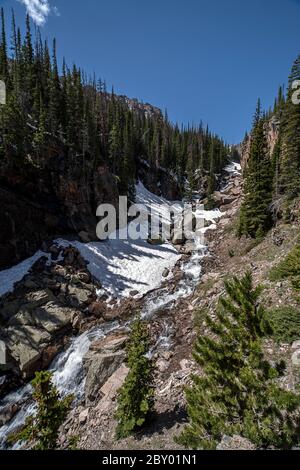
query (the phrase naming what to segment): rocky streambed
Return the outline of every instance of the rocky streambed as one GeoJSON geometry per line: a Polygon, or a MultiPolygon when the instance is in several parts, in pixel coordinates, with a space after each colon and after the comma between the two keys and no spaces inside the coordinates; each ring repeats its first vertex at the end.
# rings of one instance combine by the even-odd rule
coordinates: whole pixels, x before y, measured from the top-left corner
{"type": "MultiPolygon", "coordinates": [[[[190,324],[186,325],[182,315],[182,329],[178,332],[178,305],[190,298],[201,278],[202,260],[209,253],[196,237],[192,244],[177,246],[181,257],[171,272],[164,271],[162,285],[140,297],[136,291],[122,301],[107,298],[100,283],[91,274],[87,263],[74,246],[59,246],[55,244],[45,248],[45,254],[32,267],[28,275],[16,285],[14,291],[1,298],[0,311],[2,326],[0,339],[6,343],[9,352],[0,377],[0,446],[6,449],[6,438],[22,425],[27,416],[34,412],[29,381],[35,370],[48,368],[54,372],[54,381],[62,394],[72,393],[75,397],[74,407],[66,424],[61,440],[62,446],[66,445],[67,437],[85,426],[93,430],[97,423],[91,421],[108,417],[114,404],[116,393],[127,373],[124,349],[130,327],[130,323],[137,311],[141,311],[142,315],[149,323],[153,339],[153,346],[150,353],[156,360],[158,373],[157,380],[159,391],[162,396],[172,389],[173,374],[170,370],[170,361],[174,345],[180,343],[183,337],[193,339],[190,324]]],[[[192,365],[183,358],[179,370],[173,372],[179,376],[179,384],[191,374],[192,365]]],[[[229,175],[227,194],[237,187],[231,180],[236,181],[236,175],[229,175]]],[[[219,221],[223,214],[217,209],[214,220],[210,215],[211,221],[219,221]]],[[[233,202],[227,200],[226,209],[233,202]]]]}

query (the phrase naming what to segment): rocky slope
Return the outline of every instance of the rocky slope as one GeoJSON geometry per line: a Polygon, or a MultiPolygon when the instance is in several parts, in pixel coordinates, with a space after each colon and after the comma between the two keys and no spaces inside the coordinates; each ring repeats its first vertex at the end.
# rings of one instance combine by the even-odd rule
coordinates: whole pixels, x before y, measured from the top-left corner
{"type": "MultiPolygon", "coordinates": [[[[221,203],[221,209],[224,214],[216,230],[208,232],[210,254],[202,260],[203,274],[201,281],[190,296],[180,299],[170,308],[163,308],[157,311],[153,320],[149,325],[156,345],[167,318],[169,327],[167,346],[159,343],[154,352],[157,370],[156,377],[155,414],[153,421],[137,436],[118,442],[114,439],[115,422],[113,416],[116,404],[116,392],[126,376],[127,370],[125,364],[121,364],[126,338],[126,331],[108,336],[104,341],[95,343],[86,357],[87,376],[85,400],[72,411],[61,435],[61,446],[66,445],[68,436],[77,435],[79,439],[79,448],[87,449],[180,449],[174,442],[174,437],[179,434],[186,421],[183,387],[190,383],[191,375],[197,371],[191,355],[196,329],[203,334],[207,334],[203,314],[208,312],[213,316],[219,297],[224,293],[223,280],[230,275],[242,275],[248,270],[252,270],[255,284],[263,283],[265,287],[262,300],[266,307],[275,307],[292,303],[293,293],[288,283],[272,283],[268,277],[270,269],[278,263],[294,245],[299,231],[299,219],[292,225],[279,224],[259,245],[245,239],[240,240],[234,235],[242,194],[242,181],[239,175],[230,180],[226,191],[221,196],[227,204],[221,203]],[[103,371],[103,365],[109,362],[109,379],[103,371]]],[[[299,341],[292,344],[276,344],[271,338],[264,343],[265,354],[272,361],[284,360],[287,366],[285,374],[281,381],[282,386],[292,390],[300,383],[300,361],[295,360],[299,347],[299,341]]],[[[240,436],[224,436],[218,447],[221,450],[236,449],[243,450],[255,450],[255,445],[240,436]]]]}
{"type": "MultiPolygon", "coordinates": [[[[123,331],[109,335],[104,341],[95,341],[85,359],[87,378],[85,385],[85,399],[72,411],[61,435],[61,446],[66,445],[70,437],[75,435],[80,438],[79,447],[85,449],[180,449],[174,442],[174,438],[180,431],[186,420],[185,403],[183,388],[190,383],[192,373],[198,372],[191,356],[192,347],[195,336],[195,325],[201,324],[201,310],[208,298],[212,308],[218,295],[218,291],[210,288],[209,265],[214,257],[210,255],[199,260],[207,272],[198,286],[189,295],[181,297],[171,304],[165,304],[156,310],[149,324],[154,344],[153,354],[156,364],[156,376],[155,415],[152,422],[137,436],[117,442],[114,435],[116,423],[113,417],[116,406],[116,394],[128,371],[124,362],[124,347],[128,333],[123,331]],[[110,377],[106,376],[108,369],[110,377]]],[[[241,197],[241,177],[237,173],[228,180],[224,192],[214,194],[219,206],[224,215],[218,223],[219,231],[209,230],[211,241],[222,235],[237,213],[241,197]]],[[[253,448],[252,444],[236,436],[235,445],[241,448],[253,448]]],[[[184,274],[179,270],[175,276],[178,280],[184,274]]],[[[178,290],[179,286],[173,280],[173,290],[178,290]]],[[[184,257],[178,265],[184,266],[185,261],[184,257]]],[[[180,252],[185,253],[187,247],[183,246],[180,252]]],[[[232,444],[225,439],[225,447],[232,444]]]]}

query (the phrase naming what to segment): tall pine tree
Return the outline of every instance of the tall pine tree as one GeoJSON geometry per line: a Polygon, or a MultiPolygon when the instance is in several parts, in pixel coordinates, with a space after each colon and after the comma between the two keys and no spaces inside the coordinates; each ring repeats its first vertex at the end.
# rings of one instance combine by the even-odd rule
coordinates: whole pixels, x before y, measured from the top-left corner
{"type": "Polygon", "coordinates": [[[270,206],[272,201],[273,181],[273,169],[269,155],[264,126],[265,121],[261,114],[261,108],[260,101],[258,101],[251,138],[250,153],[245,173],[244,192],[245,194],[240,213],[239,228],[239,235],[245,235],[257,238],[263,236],[272,225],[270,206]]]}
{"type": "Polygon", "coordinates": [[[193,357],[202,370],[201,375],[193,376],[193,385],[186,390],[187,406],[189,422],[181,435],[177,440],[187,448],[198,449],[215,449],[224,435],[230,436],[239,435],[249,439],[260,448],[277,447],[281,449],[289,448],[296,443],[298,438],[297,423],[293,418],[293,413],[300,407],[300,395],[284,390],[278,386],[276,381],[282,374],[283,364],[271,365],[264,357],[262,349],[262,337],[271,330],[265,319],[264,309],[258,303],[261,287],[253,288],[252,275],[248,273],[240,280],[236,278],[225,283],[227,296],[221,297],[215,320],[207,315],[206,321],[210,334],[206,336],[199,335],[196,341],[193,357]]]}
{"type": "Polygon", "coordinates": [[[282,119],[282,132],[281,153],[280,186],[280,192],[291,199],[299,195],[300,189],[300,104],[295,104],[292,98],[295,91],[293,88],[293,84],[295,80],[300,80],[300,54],[295,61],[292,68],[291,74],[289,78],[289,86],[287,100],[282,119]]]}

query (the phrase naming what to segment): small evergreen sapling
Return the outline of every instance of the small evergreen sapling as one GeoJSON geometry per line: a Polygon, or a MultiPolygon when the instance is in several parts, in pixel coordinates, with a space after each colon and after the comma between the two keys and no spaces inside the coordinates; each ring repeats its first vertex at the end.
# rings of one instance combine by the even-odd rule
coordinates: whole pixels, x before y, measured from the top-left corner
{"type": "Polygon", "coordinates": [[[58,446],[58,441],[59,429],[66,419],[71,407],[73,396],[68,396],[64,398],[60,398],[59,392],[52,382],[52,373],[46,371],[36,372],[35,379],[31,382],[34,390],[33,397],[37,406],[37,412],[35,416],[31,416],[26,420],[26,424],[23,430],[9,438],[11,442],[15,442],[22,441],[33,445],[34,450],[55,450],[58,446]]]}
{"type": "Polygon", "coordinates": [[[149,417],[154,405],[153,366],[152,360],[147,356],[150,346],[150,335],[146,326],[138,316],[133,324],[130,339],[127,346],[127,364],[130,369],[125,381],[118,394],[118,408],[115,416],[118,421],[116,435],[118,439],[127,437],[135,431],[143,426],[149,417]]]}
{"type": "Polygon", "coordinates": [[[193,355],[196,362],[202,367],[203,375],[193,377],[193,385],[186,390],[187,406],[189,422],[177,441],[187,447],[195,449],[215,449],[224,435],[240,435],[250,440],[260,448],[274,447],[283,449],[291,447],[297,440],[297,432],[294,415],[300,404],[300,396],[282,389],[275,382],[282,374],[285,365],[281,364],[273,366],[265,360],[262,350],[262,337],[271,331],[265,319],[264,309],[257,303],[262,288],[253,288],[252,277],[249,273],[240,280],[236,278],[225,283],[227,296],[220,299],[216,320],[212,320],[209,316],[205,319],[212,335],[197,337],[193,355]]]}

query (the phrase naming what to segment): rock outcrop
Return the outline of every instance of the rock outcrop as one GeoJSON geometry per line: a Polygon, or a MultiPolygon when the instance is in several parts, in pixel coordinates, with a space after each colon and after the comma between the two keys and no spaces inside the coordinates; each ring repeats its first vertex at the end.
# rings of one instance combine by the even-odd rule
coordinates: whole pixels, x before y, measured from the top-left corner
{"type": "Polygon", "coordinates": [[[68,335],[72,332],[80,331],[91,318],[88,308],[96,299],[96,288],[101,286],[96,281],[92,279],[85,262],[78,251],[74,247],[60,248],[53,246],[47,251],[55,258],[59,254],[63,261],[52,263],[45,255],[35,263],[27,276],[15,286],[14,292],[3,296],[0,300],[0,318],[1,326],[0,339],[5,350],[5,364],[1,364],[2,371],[26,379],[31,378],[35,371],[46,368],[64,345],[68,335]]]}
{"type": "Polygon", "coordinates": [[[126,356],[124,349],[124,347],[128,337],[126,332],[119,331],[101,340],[97,341],[91,345],[90,349],[84,359],[84,365],[86,372],[85,395],[86,403],[89,404],[93,403],[99,396],[101,388],[114,373],[122,364],[125,360],[126,356]]]}

